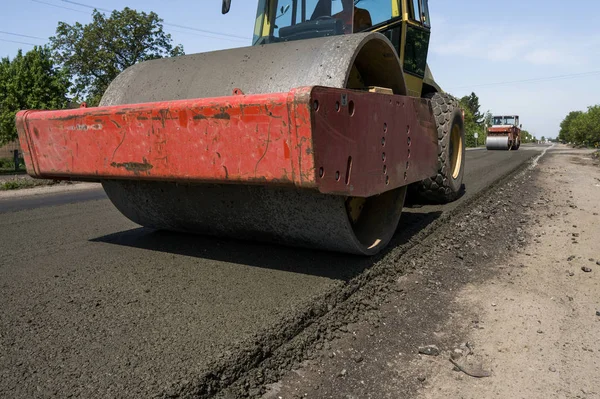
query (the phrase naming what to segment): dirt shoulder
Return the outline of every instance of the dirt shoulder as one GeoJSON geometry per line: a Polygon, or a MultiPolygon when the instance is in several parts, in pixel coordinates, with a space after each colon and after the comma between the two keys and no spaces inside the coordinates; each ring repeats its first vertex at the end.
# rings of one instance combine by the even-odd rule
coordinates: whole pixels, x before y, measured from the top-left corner
{"type": "Polygon", "coordinates": [[[66,181],[62,181],[46,179],[36,179],[26,174],[5,174],[0,176],[0,199],[20,197],[70,191],[77,191],[101,187],[99,183],[87,183],[66,181]]]}
{"type": "Polygon", "coordinates": [[[534,222],[525,228],[529,243],[525,250],[509,259],[518,269],[511,268],[503,261],[492,265],[505,271],[489,281],[467,285],[456,297],[456,306],[460,309],[478,309],[479,328],[473,329],[467,339],[477,345],[476,354],[494,374],[490,378],[473,379],[452,371],[444,364],[431,359],[432,377],[419,396],[423,398],[461,397],[534,397],[538,398],[565,397],[571,398],[600,397],[597,379],[600,374],[599,342],[600,318],[596,313],[600,308],[600,248],[597,241],[600,236],[600,168],[594,165],[588,151],[563,149],[555,150],[541,165],[537,181],[542,191],[538,200],[531,205],[534,222]]]}
{"type": "Polygon", "coordinates": [[[545,398],[557,397],[584,398],[600,397],[597,378],[600,373],[599,345],[597,339],[600,334],[600,288],[600,248],[597,243],[600,232],[600,169],[588,150],[575,150],[556,145],[538,164],[499,186],[469,210],[455,216],[446,228],[397,261],[409,262],[411,271],[399,279],[391,292],[373,299],[361,320],[340,327],[317,350],[313,358],[271,386],[263,398],[448,398],[514,397],[545,398]],[[428,345],[435,345],[439,355],[419,354],[428,345]],[[463,370],[455,368],[450,358],[463,370]]]}

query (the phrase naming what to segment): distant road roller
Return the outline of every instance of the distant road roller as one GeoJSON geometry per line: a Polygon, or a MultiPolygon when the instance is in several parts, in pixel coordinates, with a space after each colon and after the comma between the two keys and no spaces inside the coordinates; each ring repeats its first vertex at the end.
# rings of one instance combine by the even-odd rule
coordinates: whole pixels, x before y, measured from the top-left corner
{"type": "Polygon", "coordinates": [[[521,143],[521,129],[522,125],[519,124],[519,116],[514,115],[512,116],[492,116],[492,126],[489,127],[487,132],[486,147],[489,150],[518,150],[521,143]]]}
{"type": "MultiPolygon", "coordinates": [[[[299,1],[260,0],[252,46],[136,63],[118,75],[106,90],[99,107],[49,111],[24,110],[18,113],[16,123],[29,175],[39,178],[101,182],[113,205],[129,219],[149,228],[265,241],[355,254],[374,255],[387,245],[397,229],[408,187],[418,196],[441,203],[455,200],[461,190],[465,159],[463,117],[456,99],[440,90],[427,66],[430,26],[428,0],[371,0],[367,2],[340,0],[299,1]]],[[[222,1],[223,15],[229,11],[231,1],[222,1]]]]}

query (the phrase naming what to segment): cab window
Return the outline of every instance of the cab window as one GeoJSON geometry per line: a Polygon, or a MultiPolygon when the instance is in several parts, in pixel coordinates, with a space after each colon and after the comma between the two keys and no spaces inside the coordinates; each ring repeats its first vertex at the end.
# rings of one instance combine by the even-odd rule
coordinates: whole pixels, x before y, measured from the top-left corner
{"type": "Polygon", "coordinates": [[[414,21],[419,21],[419,19],[420,5],[419,7],[420,0],[409,0],[410,9],[409,12],[409,18],[414,21]]]}
{"type": "Polygon", "coordinates": [[[427,0],[408,0],[409,8],[408,13],[410,21],[407,25],[404,61],[404,71],[421,78],[424,77],[427,64],[427,59],[430,35],[429,23],[429,16],[427,0]]]}
{"type": "Polygon", "coordinates": [[[382,24],[392,19],[392,0],[260,0],[255,30],[254,44],[283,41],[307,39],[315,37],[329,36],[353,33],[371,29],[375,25],[382,24]],[[265,25],[270,26],[270,32],[263,32],[262,29],[265,25]],[[264,21],[264,17],[268,18],[268,25],[264,21]]]}
{"type": "Polygon", "coordinates": [[[275,17],[273,28],[273,33],[275,36],[279,36],[279,31],[281,27],[287,27],[292,25],[292,1],[289,0],[285,1],[279,1],[275,17]]]}
{"type": "Polygon", "coordinates": [[[309,0],[303,1],[297,0],[297,15],[295,19],[295,23],[305,22],[301,20],[303,3],[306,3],[306,20],[313,19],[321,15],[337,18],[341,17],[344,10],[348,11],[354,8],[354,32],[360,31],[385,22],[392,18],[392,2],[389,0],[309,0]]]}
{"type": "Polygon", "coordinates": [[[427,27],[431,26],[429,14],[428,0],[409,0],[409,18],[412,20],[420,23],[427,27]]]}
{"type": "Polygon", "coordinates": [[[428,0],[422,0],[421,15],[421,20],[426,27],[430,27],[431,26],[429,10],[428,5],[428,0]]]}
{"type": "Polygon", "coordinates": [[[317,17],[319,13],[327,15],[334,15],[343,12],[343,5],[341,0],[334,1],[328,0],[305,0],[305,2],[301,1],[297,1],[298,16],[295,23],[304,22],[308,19],[312,19],[313,17],[317,17]],[[304,2],[306,5],[306,19],[302,20],[298,19],[301,15],[302,11],[302,5],[304,2]]]}
{"type": "Polygon", "coordinates": [[[355,13],[357,13],[355,20],[362,14],[370,19],[371,26],[383,23],[393,18],[392,11],[392,1],[388,0],[354,0],[355,8],[355,13]]]}

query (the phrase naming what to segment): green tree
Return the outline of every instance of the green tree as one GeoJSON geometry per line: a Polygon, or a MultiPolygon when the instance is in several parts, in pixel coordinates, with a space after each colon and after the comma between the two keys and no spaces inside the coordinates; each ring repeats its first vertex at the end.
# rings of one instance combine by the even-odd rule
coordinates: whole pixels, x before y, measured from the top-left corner
{"type": "Polygon", "coordinates": [[[49,48],[36,46],[24,55],[20,49],[17,54],[12,60],[7,57],[0,60],[0,145],[13,141],[17,138],[15,123],[15,115],[19,110],[30,109],[61,109],[66,107],[68,103],[67,95],[69,87],[69,82],[66,72],[56,67],[51,58],[51,52],[49,48]]]}
{"type": "Polygon", "coordinates": [[[536,140],[535,139],[527,130],[521,130],[521,142],[524,143],[530,143],[536,140]]]}
{"type": "Polygon", "coordinates": [[[470,95],[462,97],[460,101],[464,108],[468,108],[473,117],[473,120],[476,124],[481,125],[483,124],[485,117],[480,113],[480,109],[479,98],[473,91],[470,95]]]}
{"type": "Polygon", "coordinates": [[[573,132],[571,128],[572,122],[580,115],[584,113],[580,111],[571,111],[560,124],[560,130],[558,138],[567,142],[571,142],[574,141],[573,132]]]}
{"type": "Polygon", "coordinates": [[[588,107],[587,111],[580,114],[571,122],[570,126],[572,141],[577,144],[593,145],[600,142],[600,105],[588,107]]]}
{"type": "Polygon", "coordinates": [[[173,46],[171,36],[163,31],[162,20],[153,12],[148,13],[136,11],[126,7],[121,11],[114,10],[108,18],[95,9],[92,15],[93,19],[91,23],[84,25],[77,23],[70,25],[64,22],[59,22],[55,36],[50,38],[55,58],[68,72],[72,76],[73,82],[71,93],[79,99],[84,99],[92,106],[97,105],[110,82],[122,71],[128,67],[142,61],[170,56],[183,55],[182,45],[173,46]]]}
{"type": "Polygon", "coordinates": [[[470,96],[464,96],[459,101],[460,106],[464,112],[465,143],[467,147],[474,147],[478,144],[479,145],[485,144],[487,133],[484,126],[484,121],[488,121],[488,127],[491,123],[492,114],[488,111],[483,117],[480,113],[479,116],[480,121],[478,122],[476,117],[473,113],[474,107],[479,114],[479,99],[473,92],[470,96]],[[476,140],[473,134],[478,133],[478,137],[476,140]]]}
{"type": "Polygon", "coordinates": [[[596,147],[600,147],[600,105],[596,105],[594,106],[588,107],[587,116],[589,127],[588,131],[587,140],[588,144],[596,147]]]}
{"type": "Polygon", "coordinates": [[[485,113],[484,118],[484,124],[488,126],[488,127],[492,125],[492,120],[493,116],[490,110],[489,110],[485,113]]]}
{"type": "Polygon", "coordinates": [[[594,106],[589,106],[586,112],[578,111],[570,112],[561,123],[561,129],[559,135],[559,139],[579,145],[598,146],[600,145],[600,105],[596,105],[594,106]]]}
{"type": "Polygon", "coordinates": [[[473,121],[473,116],[469,108],[463,106],[461,102],[461,107],[464,112],[464,121],[465,139],[465,143],[466,147],[475,147],[475,142],[474,133],[478,131],[478,127],[473,121]]]}

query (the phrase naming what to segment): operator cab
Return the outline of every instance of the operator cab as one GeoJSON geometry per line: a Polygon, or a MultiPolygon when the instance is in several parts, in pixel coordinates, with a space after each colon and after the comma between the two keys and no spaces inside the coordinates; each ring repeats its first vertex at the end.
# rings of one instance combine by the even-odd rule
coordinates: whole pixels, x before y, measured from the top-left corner
{"type": "MultiPolygon", "coordinates": [[[[364,32],[378,32],[386,36],[394,47],[403,67],[408,94],[415,97],[441,90],[434,81],[427,66],[427,60],[431,27],[428,0],[259,0],[252,45],[258,45],[364,32]]],[[[230,0],[223,0],[223,13],[229,12],[230,0]]]]}
{"type": "Polygon", "coordinates": [[[492,119],[492,126],[519,126],[519,116],[514,115],[512,116],[493,116],[492,119]]]}

